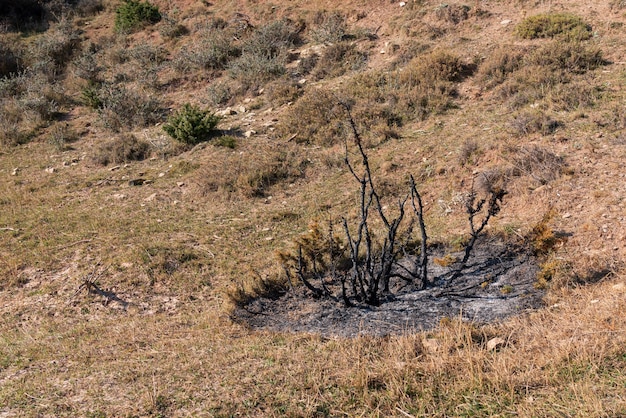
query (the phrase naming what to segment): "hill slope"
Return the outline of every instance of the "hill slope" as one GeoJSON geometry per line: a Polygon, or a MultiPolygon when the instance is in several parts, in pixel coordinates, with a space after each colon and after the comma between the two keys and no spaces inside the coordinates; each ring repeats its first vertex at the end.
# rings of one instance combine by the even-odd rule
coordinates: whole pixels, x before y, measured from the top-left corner
{"type": "Polygon", "coordinates": [[[13,416],[455,416],[459,415],[592,416],[625,414],[624,291],[626,160],[626,9],[620,1],[563,2],[452,2],[324,1],[275,4],[266,1],[178,2],[155,1],[162,19],[125,34],[115,31],[116,1],[82,1],[55,9],[26,28],[14,27],[8,17],[0,38],[0,225],[0,415],[13,416]],[[546,213],[554,213],[547,224],[561,239],[544,257],[540,285],[548,289],[544,308],[496,324],[477,326],[451,318],[430,332],[377,338],[327,339],[320,336],[251,330],[231,321],[232,295],[283,273],[274,253],[286,250],[316,222],[357,217],[358,186],[343,163],[346,115],[335,107],[337,100],[348,102],[388,205],[404,195],[409,174],[414,175],[424,199],[429,234],[434,243],[461,243],[469,230],[463,200],[472,184],[485,178],[509,190],[501,212],[489,226],[490,234],[507,237],[528,236],[546,213]],[[187,102],[222,115],[215,137],[191,147],[165,134],[163,124],[187,102]],[[501,337],[497,350],[487,343],[501,337]]]}

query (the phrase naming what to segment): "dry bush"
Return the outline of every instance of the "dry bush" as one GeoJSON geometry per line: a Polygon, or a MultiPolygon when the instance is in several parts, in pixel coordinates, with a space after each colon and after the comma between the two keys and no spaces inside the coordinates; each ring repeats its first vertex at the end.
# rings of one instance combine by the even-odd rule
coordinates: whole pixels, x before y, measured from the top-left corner
{"type": "Polygon", "coordinates": [[[616,9],[620,10],[626,8],[626,0],[612,0],[610,4],[612,9],[616,9]]]}
{"type": "Polygon", "coordinates": [[[295,135],[294,140],[299,143],[312,143],[328,145],[335,143],[343,131],[342,113],[336,94],[329,90],[319,89],[309,91],[292,106],[282,119],[281,123],[278,127],[278,134],[282,136],[295,135]]]}
{"type": "Polygon", "coordinates": [[[308,161],[302,157],[299,149],[294,146],[281,146],[282,149],[257,150],[256,152],[235,152],[224,149],[215,149],[216,159],[203,165],[196,179],[200,194],[205,195],[211,193],[216,193],[228,196],[234,193],[247,197],[263,197],[273,185],[280,183],[294,180],[303,176],[308,161]]]}
{"type": "Polygon", "coordinates": [[[573,73],[580,74],[593,70],[603,65],[605,61],[602,56],[602,52],[598,47],[588,46],[582,43],[578,43],[557,41],[554,41],[536,49],[533,53],[527,55],[524,60],[526,65],[536,65],[548,68],[554,71],[562,70],[573,73]]]}
{"type": "Polygon", "coordinates": [[[42,34],[29,46],[27,64],[29,68],[34,71],[43,73],[52,79],[62,74],[67,66],[71,61],[76,51],[80,49],[80,44],[81,40],[79,32],[67,21],[62,21],[51,29],[42,34]]]}
{"type": "Polygon", "coordinates": [[[182,48],[172,63],[179,71],[185,72],[195,69],[220,70],[226,68],[229,62],[240,55],[240,49],[233,39],[233,33],[228,29],[208,27],[200,30],[199,35],[194,41],[191,47],[187,46],[182,48]]]}
{"type": "Polygon", "coordinates": [[[18,56],[8,43],[0,39],[0,78],[9,76],[18,72],[20,68],[18,56]]]}
{"type": "Polygon", "coordinates": [[[105,126],[115,132],[134,127],[143,127],[148,126],[162,120],[164,112],[157,98],[153,96],[147,95],[141,91],[128,89],[122,85],[118,84],[114,85],[106,84],[98,92],[98,96],[102,104],[99,110],[99,115],[101,120],[105,126]]]}
{"type": "Polygon", "coordinates": [[[589,80],[582,80],[580,81],[575,81],[565,84],[558,84],[552,89],[548,97],[557,111],[570,111],[594,106],[603,96],[604,92],[602,87],[595,85],[589,80]]]}
{"type": "Polygon", "coordinates": [[[0,26],[4,26],[10,29],[22,31],[42,29],[45,25],[47,14],[43,3],[36,0],[16,0],[12,1],[4,1],[0,3],[0,26]]]}
{"type": "Polygon", "coordinates": [[[480,153],[480,150],[478,142],[472,139],[467,139],[469,140],[464,141],[459,150],[458,155],[458,159],[459,163],[463,166],[465,165],[474,164],[476,159],[480,153]]]}
{"type": "Polygon", "coordinates": [[[0,106],[0,146],[9,147],[25,143],[29,140],[32,135],[32,129],[30,129],[24,121],[23,112],[15,100],[5,100],[0,106]]]}
{"type": "Polygon", "coordinates": [[[413,117],[417,119],[424,119],[432,113],[437,113],[447,109],[452,105],[452,98],[456,93],[454,82],[458,81],[463,77],[464,67],[458,57],[445,51],[436,51],[425,56],[416,58],[401,72],[397,74],[396,96],[403,114],[407,117],[413,117]]]}
{"type": "Polygon", "coordinates": [[[504,82],[510,74],[517,70],[522,63],[523,55],[522,51],[516,51],[510,46],[502,47],[495,50],[480,64],[477,76],[486,88],[491,88],[504,82]]]}
{"type": "Polygon", "coordinates": [[[511,155],[513,169],[510,176],[528,176],[541,184],[546,184],[558,178],[563,172],[567,166],[563,158],[542,147],[535,145],[529,145],[520,147],[511,147],[508,151],[511,155]]]}
{"type": "Polygon", "coordinates": [[[330,44],[342,41],[347,34],[347,26],[345,16],[338,12],[318,11],[314,17],[312,23],[313,27],[310,31],[310,36],[313,41],[320,43],[330,43],[330,44]]]}
{"type": "Polygon", "coordinates": [[[162,21],[159,27],[159,32],[163,38],[172,39],[187,35],[189,31],[186,26],[182,24],[173,16],[164,14],[162,21]]]}
{"type": "Polygon", "coordinates": [[[349,71],[356,71],[361,69],[367,64],[368,54],[358,50],[356,44],[349,42],[338,42],[325,48],[316,66],[314,75],[317,79],[321,79],[331,77],[338,77],[349,71]]]}
{"type": "Polygon", "coordinates": [[[304,90],[301,85],[289,77],[284,77],[269,83],[265,88],[267,96],[267,98],[272,105],[277,107],[295,101],[303,94],[304,90]]]}
{"type": "Polygon", "coordinates": [[[541,14],[528,17],[515,27],[515,31],[518,36],[525,39],[546,38],[557,38],[568,40],[585,40],[591,38],[592,34],[592,28],[579,17],[571,14],[563,13],[556,13],[554,14],[541,14]]]}
{"type": "Polygon", "coordinates": [[[322,89],[310,90],[289,109],[277,131],[283,137],[294,135],[297,142],[315,143],[327,146],[336,143],[342,136],[344,130],[345,112],[338,105],[340,101],[350,104],[351,110],[366,141],[382,141],[399,136],[395,129],[407,120],[424,119],[433,113],[444,111],[452,106],[452,99],[455,93],[455,82],[462,78],[464,67],[457,57],[446,52],[436,52],[416,59],[402,71],[375,71],[354,76],[343,88],[341,94],[322,89]]]}
{"type": "Polygon", "coordinates": [[[231,76],[240,82],[245,90],[255,89],[264,83],[280,76],[285,72],[285,65],[289,60],[289,50],[301,42],[300,33],[303,29],[303,25],[287,19],[282,19],[267,24],[258,29],[243,41],[241,48],[241,56],[232,62],[228,67],[231,76]]]}
{"type": "Polygon", "coordinates": [[[98,61],[98,46],[94,44],[90,44],[80,55],[76,56],[72,63],[73,74],[78,77],[86,81],[90,84],[97,84],[103,81],[102,73],[105,69],[104,66],[100,65],[98,61]]]}
{"type": "Polygon", "coordinates": [[[214,105],[223,105],[229,103],[233,97],[235,88],[229,82],[220,80],[216,80],[209,85],[206,90],[206,99],[209,104],[214,105]]]}
{"type": "Polygon", "coordinates": [[[470,7],[466,5],[450,4],[441,4],[435,11],[435,15],[439,20],[443,20],[449,23],[455,24],[455,25],[469,18],[470,7]]]}
{"type": "Polygon", "coordinates": [[[119,136],[112,140],[102,144],[96,149],[95,153],[92,157],[93,161],[101,165],[120,164],[132,161],[140,161],[149,157],[151,152],[151,147],[148,142],[137,139],[134,135],[127,134],[119,136]]]}
{"type": "Polygon", "coordinates": [[[76,12],[81,16],[85,17],[94,15],[104,10],[103,0],[78,0],[75,6],[76,12]]]}
{"type": "Polygon", "coordinates": [[[554,132],[554,131],[563,124],[553,119],[544,113],[539,111],[526,111],[518,114],[509,121],[509,126],[516,135],[528,135],[534,133],[539,132],[543,135],[548,135],[554,132]]]}

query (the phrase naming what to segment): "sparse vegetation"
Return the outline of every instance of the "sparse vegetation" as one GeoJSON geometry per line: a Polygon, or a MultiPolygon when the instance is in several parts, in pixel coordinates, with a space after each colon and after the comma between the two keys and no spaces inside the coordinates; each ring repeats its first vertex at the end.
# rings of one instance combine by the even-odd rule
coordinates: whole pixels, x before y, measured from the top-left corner
{"type": "MultiPolygon", "coordinates": [[[[227,1],[0,0],[0,389],[0,416],[119,417],[168,416],[521,416],[624,416],[626,368],[624,165],[626,160],[625,19],[624,2],[434,1],[377,2],[227,1]],[[389,231],[372,202],[365,222],[360,215],[363,160],[340,102],[348,106],[366,154],[381,210],[391,226],[405,197],[405,216],[389,252],[389,231]],[[220,116],[198,145],[172,139],[162,128],[191,102],[201,115],[220,116]],[[451,280],[471,240],[467,219],[484,198],[483,212],[473,215],[474,231],[478,232],[493,191],[508,190],[501,212],[481,231],[463,273],[451,280]],[[427,286],[395,276],[377,281],[390,258],[411,269],[427,254],[427,286]],[[410,173],[422,200],[429,244],[424,252],[412,203],[410,173]],[[148,18],[130,10],[116,29],[116,12],[131,4],[146,6],[148,18]],[[293,289],[273,254],[286,253],[293,289]],[[371,241],[351,252],[366,223],[371,241]],[[501,316],[483,316],[512,302],[519,305],[501,316]],[[350,309],[344,308],[340,277],[345,278],[350,309]],[[300,274],[324,295],[315,300],[300,274]],[[345,163],[344,138],[348,138],[348,157],[356,177],[345,163]],[[508,276],[497,269],[514,265],[508,276]]],[[[177,127],[185,138],[196,133],[177,127]]]]}

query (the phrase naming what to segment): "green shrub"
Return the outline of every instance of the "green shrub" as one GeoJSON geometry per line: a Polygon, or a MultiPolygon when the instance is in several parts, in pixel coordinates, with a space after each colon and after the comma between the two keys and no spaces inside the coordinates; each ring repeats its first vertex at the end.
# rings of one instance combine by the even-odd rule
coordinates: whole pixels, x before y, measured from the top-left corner
{"type": "Polygon", "coordinates": [[[142,2],[135,0],[126,0],[116,9],[115,24],[115,30],[118,32],[131,32],[142,28],[148,25],[156,23],[161,20],[161,15],[158,8],[147,1],[142,2]]]}
{"type": "Polygon", "coordinates": [[[93,109],[100,109],[104,106],[102,100],[100,97],[99,90],[97,85],[91,84],[81,90],[81,100],[83,104],[93,109]]]}
{"type": "Polygon", "coordinates": [[[557,37],[569,40],[585,40],[591,38],[592,34],[592,28],[579,17],[571,14],[563,13],[557,14],[541,14],[529,17],[523,20],[515,29],[515,33],[520,37],[524,39],[547,38],[552,38],[557,37]]]}
{"type": "Polygon", "coordinates": [[[181,142],[189,144],[196,144],[208,140],[214,135],[214,131],[220,119],[220,117],[207,110],[203,110],[196,106],[186,103],[181,109],[169,118],[167,122],[163,127],[164,131],[173,138],[181,142]]]}

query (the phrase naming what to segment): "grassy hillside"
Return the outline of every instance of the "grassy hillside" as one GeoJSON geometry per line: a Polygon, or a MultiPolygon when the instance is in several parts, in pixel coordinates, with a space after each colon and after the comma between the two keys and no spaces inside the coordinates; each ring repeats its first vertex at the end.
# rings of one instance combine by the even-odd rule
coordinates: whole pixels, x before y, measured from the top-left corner
{"type": "Polygon", "coordinates": [[[567,416],[626,416],[626,298],[626,201],[626,3],[617,0],[577,1],[351,1],[153,1],[149,4],[108,0],[81,0],[77,2],[15,2],[15,8],[0,11],[0,416],[567,416]],[[495,324],[478,326],[451,317],[429,332],[376,338],[337,339],[250,329],[231,320],[234,294],[253,293],[260,280],[281,279],[282,270],[275,253],[286,250],[315,223],[357,218],[358,186],[343,161],[348,118],[337,102],[348,103],[387,205],[405,194],[412,173],[423,196],[431,241],[448,245],[464,241],[468,232],[464,198],[474,182],[501,183],[508,191],[502,210],[489,226],[489,233],[511,238],[526,237],[548,212],[545,234],[561,238],[543,255],[537,286],[548,288],[544,308],[495,324]],[[503,339],[496,350],[487,347],[493,338],[503,339]]]}

